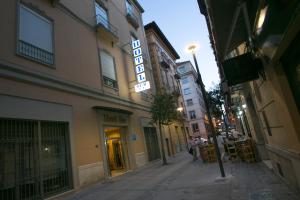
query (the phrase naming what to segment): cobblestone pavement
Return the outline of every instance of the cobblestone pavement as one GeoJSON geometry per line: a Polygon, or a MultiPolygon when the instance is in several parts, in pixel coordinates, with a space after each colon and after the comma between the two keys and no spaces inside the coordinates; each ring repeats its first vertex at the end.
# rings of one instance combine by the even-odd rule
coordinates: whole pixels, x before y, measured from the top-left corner
{"type": "Polygon", "coordinates": [[[197,200],[252,200],[300,200],[299,194],[292,191],[262,163],[249,164],[241,162],[232,163],[230,162],[225,162],[226,179],[218,178],[220,175],[217,163],[205,164],[200,161],[192,162],[192,157],[186,153],[180,153],[169,160],[168,166],[162,166],[160,162],[152,163],[138,170],[128,173],[105,182],[96,184],[79,191],[73,193],[63,198],[67,200],[197,200]]]}

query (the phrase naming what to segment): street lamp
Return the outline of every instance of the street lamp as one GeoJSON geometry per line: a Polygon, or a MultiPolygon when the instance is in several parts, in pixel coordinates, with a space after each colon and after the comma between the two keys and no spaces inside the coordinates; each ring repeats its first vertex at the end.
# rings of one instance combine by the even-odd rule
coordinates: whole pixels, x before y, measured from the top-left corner
{"type": "Polygon", "coordinates": [[[213,124],[212,119],[210,112],[208,100],[206,94],[205,86],[204,86],[201,75],[199,69],[195,53],[198,47],[198,45],[197,44],[193,44],[189,46],[188,46],[187,50],[192,53],[192,54],[197,72],[198,76],[198,78],[197,82],[200,87],[205,105],[207,112],[208,119],[211,129],[214,143],[217,155],[217,157],[221,174],[222,177],[225,177],[225,173],[222,161],[221,159],[220,150],[219,150],[217,141],[216,134],[213,124]]]}

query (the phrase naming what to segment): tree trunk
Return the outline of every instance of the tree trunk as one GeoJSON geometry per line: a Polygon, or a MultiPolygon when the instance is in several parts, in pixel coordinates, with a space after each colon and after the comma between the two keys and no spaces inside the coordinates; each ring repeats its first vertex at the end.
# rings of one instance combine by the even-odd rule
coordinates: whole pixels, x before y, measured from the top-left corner
{"type": "Polygon", "coordinates": [[[167,162],[165,154],[164,141],[163,142],[162,128],[160,122],[159,124],[159,132],[160,136],[161,148],[162,160],[162,164],[165,165],[167,164],[167,162]]]}

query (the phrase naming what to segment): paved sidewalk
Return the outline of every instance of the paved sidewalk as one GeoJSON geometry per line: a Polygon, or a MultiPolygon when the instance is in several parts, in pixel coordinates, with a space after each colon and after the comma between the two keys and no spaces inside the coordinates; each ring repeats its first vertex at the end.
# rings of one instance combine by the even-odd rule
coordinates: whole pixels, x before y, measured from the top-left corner
{"type": "Polygon", "coordinates": [[[226,179],[218,178],[220,175],[217,163],[207,164],[203,164],[200,160],[192,162],[192,157],[186,153],[181,153],[169,160],[170,165],[162,166],[159,161],[155,163],[133,172],[128,173],[122,176],[117,177],[105,183],[99,183],[89,187],[81,191],[75,192],[64,198],[67,200],[197,200],[201,199],[206,200],[300,200],[300,195],[292,192],[286,185],[261,163],[253,164],[249,164],[241,162],[233,164],[229,162],[225,163],[226,179]]]}

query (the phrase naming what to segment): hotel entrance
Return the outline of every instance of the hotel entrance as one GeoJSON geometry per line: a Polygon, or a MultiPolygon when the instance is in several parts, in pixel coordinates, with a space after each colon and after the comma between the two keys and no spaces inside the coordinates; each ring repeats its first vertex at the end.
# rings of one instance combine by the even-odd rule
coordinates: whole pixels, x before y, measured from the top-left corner
{"type": "Polygon", "coordinates": [[[124,150],[125,146],[123,141],[125,141],[125,136],[120,132],[124,132],[124,129],[116,127],[106,127],[104,130],[105,134],[107,157],[109,170],[112,177],[117,176],[122,174],[126,171],[126,167],[125,158],[126,153],[124,150]]]}
{"type": "Polygon", "coordinates": [[[132,112],[124,110],[117,108],[96,106],[95,105],[94,109],[98,112],[99,116],[100,136],[102,145],[102,155],[103,161],[104,175],[106,179],[120,175],[131,169],[132,157],[130,146],[129,136],[129,132],[131,128],[129,124],[129,119],[132,112]]]}

